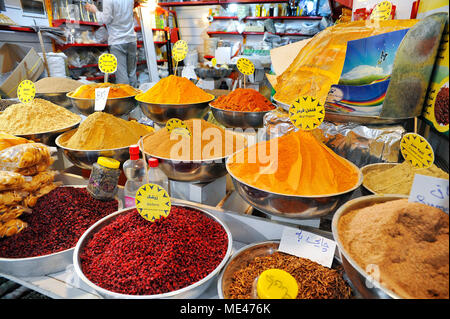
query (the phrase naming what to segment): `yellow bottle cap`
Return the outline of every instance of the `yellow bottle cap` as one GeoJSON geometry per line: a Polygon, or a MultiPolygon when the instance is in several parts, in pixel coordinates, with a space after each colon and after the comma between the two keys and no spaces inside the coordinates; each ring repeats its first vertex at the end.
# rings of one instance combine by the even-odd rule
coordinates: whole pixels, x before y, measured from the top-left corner
{"type": "Polygon", "coordinates": [[[105,167],[113,169],[118,169],[120,165],[120,162],[114,159],[105,157],[99,157],[97,161],[98,164],[105,167]]]}
{"type": "Polygon", "coordinates": [[[258,298],[263,299],[296,299],[298,292],[298,286],[297,282],[294,277],[287,272],[283,270],[279,269],[268,269],[261,273],[258,279],[257,284],[257,292],[258,298]]]}

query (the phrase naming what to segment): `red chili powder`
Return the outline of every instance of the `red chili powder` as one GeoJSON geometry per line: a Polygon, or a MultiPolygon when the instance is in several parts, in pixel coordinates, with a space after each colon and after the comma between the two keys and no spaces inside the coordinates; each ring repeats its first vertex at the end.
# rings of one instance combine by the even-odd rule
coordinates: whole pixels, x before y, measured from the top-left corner
{"type": "Polygon", "coordinates": [[[40,198],[30,214],[24,214],[19,218],[29,224],[24,230],[13,236],[0,239],[0,257],[7,258],[22,258],[40,256],[61,251],[74,247],[84,231],[97,221],[102,218],[118,210],[118,203],[116,200],[112,201],[102,201],[94,199],[84,188],[64,187],[59,187],[48,194],[40,198]]]}
{"type": "Polygon", "coordinates": [[[262,94],[255,90],[250,88],[238,88],[227,95],[218,97],[211,105],[217,108],[234,111],[253,112],[269,111],[275,109],[275,108],[271,102],[265,98],[262,94]]]}
{"type": "Polygon", "coordinates": [[[82,271],[89,280],[102,288],[118,293],[133,295],[151,295],[164,293],[180,289],[192,284],[204,278],[214,270],[222,261],[228,248],[228,238],[226,232],[220,224],[196,210],[176,206],[172,206],[170,214],[166,218],[162,218],[154,222],[150,222],[141,217],[136,210],[132,210],[119,216],[110,224],[104,227],[91,238],[80,255],[82,271]]]}

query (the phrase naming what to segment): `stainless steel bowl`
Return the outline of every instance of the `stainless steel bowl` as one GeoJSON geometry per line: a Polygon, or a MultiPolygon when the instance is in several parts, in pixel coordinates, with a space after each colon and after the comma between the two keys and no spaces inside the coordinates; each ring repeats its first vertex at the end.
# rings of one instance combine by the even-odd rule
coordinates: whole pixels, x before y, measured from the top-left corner
{"type": "Polygon", "coordinates": [[[397,299],[402,298],[396,294],[378,282],[377,282],[362,269],[351,257],[344,247],[339,236],[338,223],[340,218],[347,213],[355,209],[359,209],[365,207],[375,204],[403,198],[407,198],[407,196],[395,195],[388,195],[384,196],[376,195],[370,195],[357,198],[347,202],[338,209],[334,215],[332,221],[332,231],[334,239],[340,252],[344,268],[347,275],[355,287],[364,298],[369,299],[397,299]]]}
{"type": "Polygon", "coordinates": [[[72,107],[72,103],[70,99],[67,95],[68,91],[63,93],[36,93],[35,97],[47,100],[59,106],[69,109],[72,107]]]}
{"type": "MultiPolygon", "coordinates": [[[[104,112],[112,114],[116,116],[121,116],[129,114],[137,105],[137,103],[134,96],[128,96],[130,97],[112,98],[108,98],[105,107],[104,112]]],[[[71,94],[74,92],[70,92],[66,95],[70,100],[74,108],[84,115],[88,116],[95,112],[95,99],[81,98],[72,97],[71,94]]]]}
{"type": "MultiPolygon", "coordinates": [[[[235,272],[247,266],[249,262],[253,261],[255,258],[269,256],[278,251],[280,240],[275,240],[273,241],[267,241],[258,243],[254,243],[243,247],[234,253],[223,269],[218,279],[217,287],[218,291],[218,295],[220,299],[229,299],[228,289],[232,282],[232,278],[235,272]]],[[[333,267],[342,263],[335,257],[333,263],[333,267]]]]}
{"type": "Polygon", "coordinates": [[[201,280],[181,289],[161,294],[151,295],[130,295],[113,292],[100,287],[89,280],[84,274],[81,268],[80,255],[81,252],[90,239],[105,226],[111,223],[119,216],[129,211],[134,208],[124,209],[103,218],[89,228],[82,236],[77,243],[73,256],[73,263],[76,274],[88,285],[92,288],[96,290],[99,294],[105,298],[138,299],[193,299],[201,295],[210,285],[222,269],[230,257],[232,249],[232,236],[227,226],[219,219],[210,213],[192,205],[180,204],[173,200],[171,205],[181,206],[191,208],[199,211],[220,224],[226,232],[228,237],[228,247],[224,258],[220,264],[209,274],[201,280]]]}
{"type": "Polygon", "coordinates": [[[72,135],[76,132],[76,130],[72,130],[58,136],[55,141],[56,146],[62,149],[65,156],[75,165],[83,169],[92,169],[92,165],[97,161],[98,157],[102,156],[112,158],[118,160],[122,165],[125,161],[129,159],[129,146],[124,147],[120,148],[99,150],[80,150],[68,148],[62,145],[61,142],[66,140],[72,135]]]}
{"type": "Polygon", "coordinates": [[[284,102],[278,101],[274,99],[273,99],[278,107],[280,107],[285,110],[288,111],[289,111],[290,105],[284,102]]]}
{"type": "Polygon", "coordinates": [[[78,127],[81,121],[81,117],[80,116],[80,120],[76,123],[67,127],[51,131],[44,132],[40,133],[28,134],[15,134],[16,136],[25,138],[33,141],[51,146],[55,146],[55,140],[57,136],[70,130],[72,130],[78,127]]]}
{"type": "Polygon", "coordinates": [[[161,125],[165,125],[168,120],[172,118],[177,118],[181,120],[185,120],[197,118],[203,118],[206,114],[208,110],[209,103],[214,100],[214,96],[212,94],[210,99],[207,101],[199,103],[183,104],[170,104],[150,103],[143,101],[139,99],[139,95],[137,95],[136,98],[144,115],[145,115],[155,122],[161,125]]]}
{"type": "Polygon", "coordinates": [[[226,127],[235,128],[259,128],[263,127],[263,120],[266,113],[271,111],[252,112],[234,111],[221,109],[213,106],[210,104],[211,111],[215,119],[220,123],[226,127]]]}
{"type": "MultiPolygon", "coordinates": [[[[66,267],[72,264],[74,247],[68,249],[58,252],[40,256],[23,258],[4,258],[0,257],[0,272],[6,274],[19,277],[26,277],[41,276],[62,271],[66,269],[66,267]]],[[[85,185],[65,185],[61,187],[85,188],[85,185]]],[[[118,200],[120,210],[122,207],[122,202],[118,200]]]]}
{"type": "Polygon", "coordinates": [[[210,182],[228,174],[225,165],[225,157],[211,160],[194,161],[186,161],[174,160],[151,155],[146,152],[147,160],[151,157],[157,158],[159,161],[159,167],[167,176],[170,180],[195,183],[210,182]]]}
{"type": "Polygon", "coordinates": [[[203,79],[221,79],[227,77],[232,73],[233,69],[219,68],[204,68],[198,67],[194,69],[194,70],[197,76],[203,79]]]}
{"type": "Polygon", "coordinates": [[[348,161],[358,171],[359,175],[358,183],[352,188],[344,192],[320,196],[301,196],[281,194],[268,191],[246,184],[233,175],[228,168],[228,159],[226,163],[227,170],[233,182],[235,188],[242,198],[253,207],[266,214],[287,218],[307,219],[316,218],[327,215],[336,209],[341,204],[349,199],[354,191],[361,185],[363,178],[360,169],[352,163],[348,161]]]}
{"type": "Polygon", "coordinates": [[[368,172],[375,170],[382,169],[389,169],[399,164],[397,163],[373,163],[375,164],[370,164],[366,165],[361,168],[361,171],[363,175],[363,180],[362,187],[363,193],[364,195],[377,194],[374,190],[370,189],[364,182],[364,178],[368,172]]]}

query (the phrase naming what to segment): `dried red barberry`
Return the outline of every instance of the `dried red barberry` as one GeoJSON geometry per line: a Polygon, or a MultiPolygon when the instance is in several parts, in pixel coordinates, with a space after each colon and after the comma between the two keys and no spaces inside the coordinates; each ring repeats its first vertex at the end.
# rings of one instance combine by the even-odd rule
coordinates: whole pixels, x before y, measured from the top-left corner
{"type": "Polygon", "coordinates": [[[164,293],[180,289],[192,284],[204,278],[216,268],[222,261],[228,248],[228,235],[221,225],[201,212],[188,208],[173,206],[167,218],[162,218],[154,222],[150,222],[141,217],[136,210],[132,210],[118,217],[110,224],[104,227],[89,240],[80,255],[81,267],[87,278],[100,287],[118,293],[134,295],[151,295],[164,293]]]}
{"type": "Polygon", "coordinates": [[[61,251],[74,247],[81,236],[90,226],[100,219],[118,210],[118,201],[102,201],[94,199],[84,188],[64,187],[59,187],[48,194],[40,198],[30,214],[19,217],[28,224],[28,227],[18,234],[13,236],[0,239],[0,257],[7,258],[22,258],[40,256],[61,251]]]}

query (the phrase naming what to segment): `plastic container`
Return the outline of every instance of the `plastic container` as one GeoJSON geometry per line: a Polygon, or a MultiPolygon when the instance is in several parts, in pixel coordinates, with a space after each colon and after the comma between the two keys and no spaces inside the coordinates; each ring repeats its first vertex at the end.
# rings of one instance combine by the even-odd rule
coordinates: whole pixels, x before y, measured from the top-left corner
{"type": "Polygon", "coordinates": [[[149,183],[157,184],[166,190],[169,196],[170,196],[169,183],[167,175],[159,168],[159,162],[157,158],[150,158],[148,162],[148,179],[149,183]]]}
{"type": "Polygon", "coordinates": [[[91,195],[95,198],[99,200],[113,200],[117,193],[118,187],[117,188],[119,177],[121,172],[119,168],[120,162],[114,159],[110,158],[103,157],[99,157],[96,163],[94,163],[90,176],[87,187],[87,189],[91,195]]]}
{"type": "Polygon", "coordinates": [[[127,178],[124,188],[124,192],[125,206],[126,208],[135,206],[135,196],[137,191],[145,182],[145,161],[139,158],[140,149],[138,145],[133,145],[129,147],[130,159],[124,163],[123,168],[124,173],[127,178]]]}

